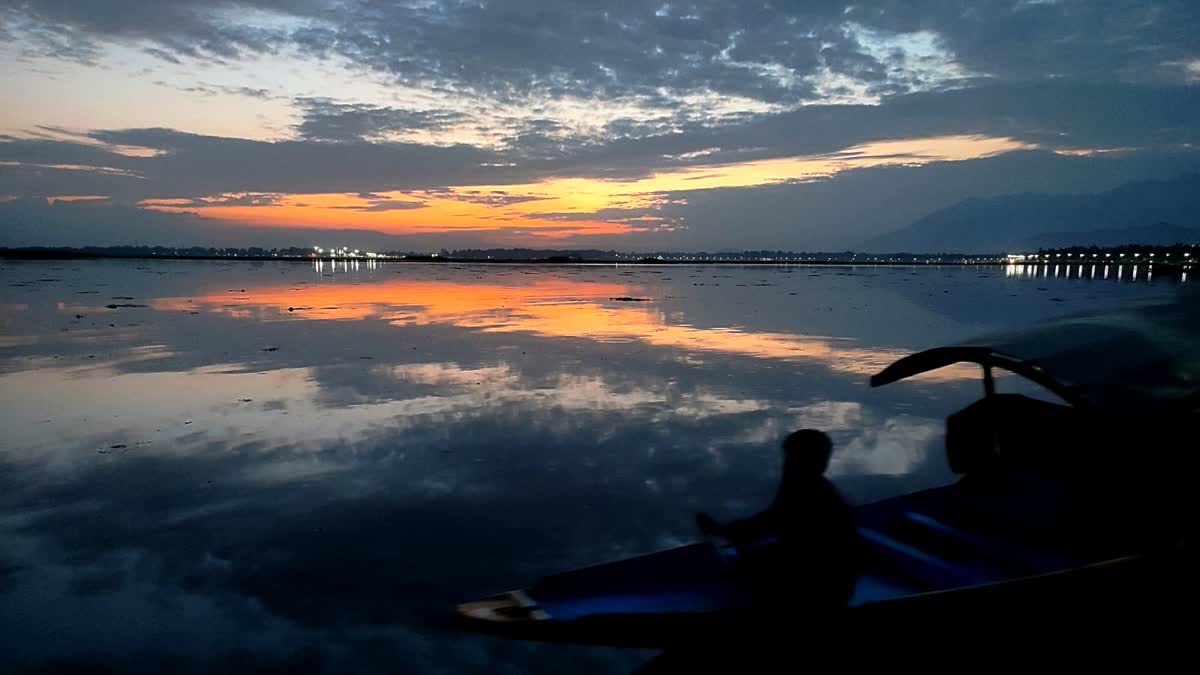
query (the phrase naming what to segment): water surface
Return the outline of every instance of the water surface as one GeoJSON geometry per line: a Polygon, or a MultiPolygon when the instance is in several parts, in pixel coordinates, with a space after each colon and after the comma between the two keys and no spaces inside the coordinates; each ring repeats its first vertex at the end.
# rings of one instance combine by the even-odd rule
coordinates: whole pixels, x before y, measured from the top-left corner
{"type": "Polygon", "coordinates": [[[454,603],[531,583],[545,573],[689,542],[696,509],[732,517],[764,505],[778,476],[778,441],[789,431],[810,425],[830,432],[838,446],[831,475],[851,500],[859,503],[950,481],[940,447],[942,419],[980,394],[977,372],[963,366],[872,391],[867,376],[912,351],[1076,311],[1171,295],[1179,282],[1098,269],[802,267],[564,266],[166,261],[0,262],[0,670],[106,668],[119,672],[629,672],[647,653],[514,643],[461,634],[451,619],[454,603]]]}

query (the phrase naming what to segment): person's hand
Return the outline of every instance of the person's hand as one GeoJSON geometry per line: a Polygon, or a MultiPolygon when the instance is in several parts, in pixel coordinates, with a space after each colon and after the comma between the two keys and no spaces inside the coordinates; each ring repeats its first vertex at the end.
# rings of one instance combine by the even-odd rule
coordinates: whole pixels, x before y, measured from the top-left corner
{"type": "Polygon", "coordinates": [[[719,529],[719,525],[715,519],[710,515],[703,512],[698,512],[695,517],[695,521],[698,528],[702,534],[709,536],[715,535],[719,529]]]}

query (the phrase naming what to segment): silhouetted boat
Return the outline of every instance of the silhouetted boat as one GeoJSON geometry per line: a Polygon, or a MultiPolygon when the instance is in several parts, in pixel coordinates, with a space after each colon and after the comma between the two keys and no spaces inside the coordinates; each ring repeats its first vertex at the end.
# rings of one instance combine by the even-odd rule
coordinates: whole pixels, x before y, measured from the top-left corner
{"type": "MultiPolygon", "coordinates": [[[[837,625],[900,627],[902,619],[918,615],[929,625],[951,625],[984,615],[998,621],[1012,613],[1021,628],[1071,626],[1075,629],[1159,617],[1172,605],[1189,609],[1196,598],[1193,567],[1194,491],[1200,400],[1200,305],[1194,295],[1170,303],[1062,319],[1023,330],[924,351],[902,358],[870,379],[877,387],[956,363],[969,362],[982,366],[985,397],[946,419],[946,450],[951,469],[963,477],[953,484],[856,507],[855,514],[861,546],[861,575],[848,608],[837,616],[837,625]],[[993,369],[1002,369],[1037,383],[1062,400],[1061,404],[995,391],[993,369]]],[[[756,613],[731,566],[739,549],[701,543],[549,576],[527,588],[460,605],[458,611],[468,629],[519,639],[658,648],[693,645],[709,632],[724,632],[756,613]]]]}

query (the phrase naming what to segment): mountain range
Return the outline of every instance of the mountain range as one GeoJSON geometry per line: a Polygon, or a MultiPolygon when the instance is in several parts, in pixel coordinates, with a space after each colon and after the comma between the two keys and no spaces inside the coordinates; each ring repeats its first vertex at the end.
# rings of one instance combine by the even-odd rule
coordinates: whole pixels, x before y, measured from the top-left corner
{"type": "Polygon", "coordinates": [[[860,249],[872,252],[963,252],[982,253],[1026,251],[1042,248],[1082,245],[1112,246],[1128,244],[1167,244],[1200,242],[1200,174],[1193,173],[1166,180],[1129,183],[1104,192],[1087,194],[1020,193],[984,199],[968,199],[931,213],[895,231],[862,242],[860,249]]]}

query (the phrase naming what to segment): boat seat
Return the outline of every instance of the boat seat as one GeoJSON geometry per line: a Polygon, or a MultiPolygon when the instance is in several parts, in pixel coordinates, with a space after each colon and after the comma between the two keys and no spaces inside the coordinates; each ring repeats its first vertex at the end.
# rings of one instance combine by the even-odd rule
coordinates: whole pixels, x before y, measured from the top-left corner
{"type": "Polygon", "coordinates": [[[948,556],[976,561],[994,568],[1006,576],[1021,576],[1040,573],[1062,568],[1076,563],[1072,558],[1051,547],[1041,548],[1014,540],[1010,537],[1001,537],[972,531],[950,524],[924,513],[909,511],[904,513],[902,522],[908,532],[917,531],[926,536],[922,537],[932,550],[945,549],[948,556]]]}
{"type": "Polygon", "coordinates": [[[912,580],[924,590],[934,590],[985,583],[996,578],[995,573],[990,570],[965,566],[927,552],[876,529],[868,527],[859,527],[858,531],[864,550],[864,567],[866,572],[895,576],[912,580]]]}

